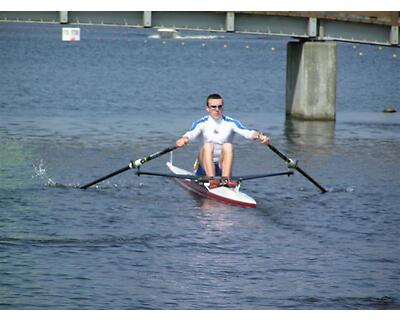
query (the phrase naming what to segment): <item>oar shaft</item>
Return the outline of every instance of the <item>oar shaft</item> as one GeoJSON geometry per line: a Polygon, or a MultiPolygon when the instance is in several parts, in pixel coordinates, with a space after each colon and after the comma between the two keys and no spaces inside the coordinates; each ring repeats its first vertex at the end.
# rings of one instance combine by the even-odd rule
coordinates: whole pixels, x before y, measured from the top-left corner
{"type": "Polygon", "coordinates": [[[289,163],[290,163],[291,159],[289,158],[285,155],[279,151],[279,150],[269,143],[268,146],[273,152],[274,152],[281,158],[285,161],[289,163]]]}
{"type": "Polygon", "coordinates": [[[299,172],[311,182],[317,187],[319,188],[322,193],[324,193],[328,191],[323,187],[311,177],[299,167],[294,168],[299,172]]]}
{"type": "Polygon", "coordinates": [[[98,183],[102,181],[112,177],[116,175],[121,173],[130,169],[130,167],[129,165],[125,167],[111,173],[105,176],[95,180],[95,181],[89,183],[79,188],[81,189],[85,189],[98,183]]]}
{"type": "Polygon", "coordinates": [[[303,170],[297,165],[297,161],[295,161],[291,159],[278,150],[277,148],[270,144],[268,144],[268,147],[281,158],[288,163],[290,168],[294,168],[312,183],[317,187],[319,188],[322,193],[324,193],[328,191],[323,187],[311,177],[303,170]]]}
{"type": "Polygon", "coordinates": [[[172,146],[158,152],[152,154],[141,159],[137,159],[136,161],[131,161],[128,166],[125,167],[111,173],[107,175],[85,185],[79,188],[81,189],[85,189],[98,183],[130,169],[137,168],[141,165],[149,161],[159,157],[163,155],[176,149],[178,147],[174,146],[172,146]]]}

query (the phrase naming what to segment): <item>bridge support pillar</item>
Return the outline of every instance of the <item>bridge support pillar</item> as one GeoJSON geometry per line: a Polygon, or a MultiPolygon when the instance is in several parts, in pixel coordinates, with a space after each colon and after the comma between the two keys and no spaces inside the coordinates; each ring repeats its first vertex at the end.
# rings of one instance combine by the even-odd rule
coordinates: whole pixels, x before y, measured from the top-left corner
{"type": "Polygon", "coordinates": [[[287,63],[286,86],[286,116],[306,120],[329,120],[334,121],[336,117],[336,44],[333,42],[289,42],[287,46],[287,63]]]}

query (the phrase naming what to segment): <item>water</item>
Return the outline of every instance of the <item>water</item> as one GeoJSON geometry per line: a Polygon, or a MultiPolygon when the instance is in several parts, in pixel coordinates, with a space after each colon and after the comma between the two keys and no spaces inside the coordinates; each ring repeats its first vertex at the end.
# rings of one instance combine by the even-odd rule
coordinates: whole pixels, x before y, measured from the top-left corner
{"type": "MultiPolygon", "coordinates": [[[[381,111],[388,105],[400,106],[400,79],[399,50],[338,43],[337,123],[284,121],[286,39],[226,34],[186,33],[180,39],[165,41],[153,37],[154,30],[81,26],[81,43],[61,42],[61,25],[4,24],[0,26],[0,275],[0,309],[375,309],[398,309],[400,305],[400,231],[399,201],[400,114],[385,114],[381,111]],[[136,159],[168,147],[204,113],[204,99],[210,92],[219,92],[225,97],[227,114],[239,119],[247,126],[267,131],[277,149],[300,161],[301,167],[331,192],[323,195],[301,175],[258,180],[244,184],[242,190],[255,198],[258,204],[257,209],[243,209],[200,199],[166,179],[154,177],[136,177],[133,171],[126,172],[85,191],[77,187],[127,165],[131,159],[136,159]]],[[[283,161],[260,144],[237,138],[235,173],[246,174],[286,170],[283,161]]],[[[175,153],[175,164],[190,169],[199,145],[193,144],[175,153]]],[[[165,156],[146,164],[146,170],[165,171],[165,156]]]]}

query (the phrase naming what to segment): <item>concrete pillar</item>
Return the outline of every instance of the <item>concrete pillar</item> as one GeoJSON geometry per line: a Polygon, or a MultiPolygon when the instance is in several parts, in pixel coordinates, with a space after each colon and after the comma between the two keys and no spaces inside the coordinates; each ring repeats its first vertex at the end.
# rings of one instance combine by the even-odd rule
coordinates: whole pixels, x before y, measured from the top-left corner
{"type": "Polygon", "coordinates": [[[286,86],[286,115],[289,117],[308,120],[330,120],[334,121],[336,117],[336,44],[333,42],[289,42],[287,46],[287,63],[286,86]]]}
{"type": "Polygon", "coordinates": [[[150,11],[144,11],[143,14],[143,27],[147,28],[152,27],[152,12],[150,11]]]}
{"type": "Polygon", "coordinates": [[[59,11],[59,14],[60,24],[67,24],[68,22],[68,11],[59,11]]]}
{"type": "Polygon", "coordinates": [[[235,30],[235,13],[233,12],[227,12],[226,15],[226,25],[225,27],[227,32],[234,32],[235,30]]]}

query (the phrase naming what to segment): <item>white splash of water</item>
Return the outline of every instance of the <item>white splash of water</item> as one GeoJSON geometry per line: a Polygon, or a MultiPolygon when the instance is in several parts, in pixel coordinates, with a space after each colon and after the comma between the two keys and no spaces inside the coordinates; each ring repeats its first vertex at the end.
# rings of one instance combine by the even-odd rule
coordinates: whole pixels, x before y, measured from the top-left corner
{"type": "Polygon", "coordinates": [[[38,165],[33,164],[34,173],[36,174],[32,175],[32,179],[39,178],[47,183],[46,184],[46,185],[51,186],[55,186],[58,184],[52,180],[48,175],[44,166],[43,160],[41,159],[38,165]]]}
{"type": "Polygon", "coordinates": [[[354,193],[355,191],[355,187],[351,186],[347,187],[331,187],[327,188],[327,191],[331,193],[354,193]]]}

